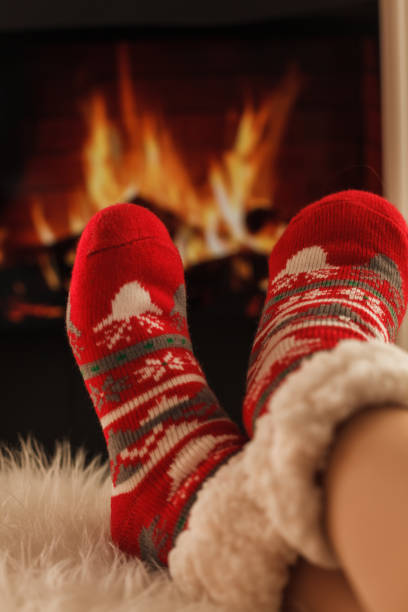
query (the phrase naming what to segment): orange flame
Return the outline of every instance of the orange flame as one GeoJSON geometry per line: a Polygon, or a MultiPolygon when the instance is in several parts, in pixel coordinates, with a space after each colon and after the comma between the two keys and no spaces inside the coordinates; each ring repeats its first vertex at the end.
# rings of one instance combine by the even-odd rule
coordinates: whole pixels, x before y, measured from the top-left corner
{"type": "Polygon", "coordinates": [[[46,218],[42,204],[40,198],[34,198],[31,203],[30,212],[31,212],[32,220],[42,244],[49,245],[55,243],[57,238],[46,218]]]}
{"type": "MultiPolygon", "coordinates": [[[[237,125],[235,139],[230,149],[214,155],[213,159],[208,160],[207,180],[200,186],[194,185],[189,168],[163,119],[151,110],[145,110],[137,98],[131,78],[129,59],[126,46],[120,46],[118,56],[120,120],[115,122],[109,116],[106,99],[101,92],[96,92],[88,102],[86,116],[88,133],[82,154],[84,175],[84,183],[69,203],[67,233],[78,234],[95,211],[113,203],[141,197],[158,208],[172,213],[181,221],[175,239],[186,267],[208,259],[234,253],[245,247],[260,253],[268,253],[283,230],[283,226],[267,226],[256,234],[249,232],[246,223],[246,216],[253,208],[271,208],[277,183],[275,166],[284,131],[291,111],[300,89],[301,79],[296,69],[292,67],[271,95],[257,108],[250,104],[245,107],[237,125]]],[[[42,243],[48,244],[55,239],[52,228],[45,220],[40,203],[36,201],[32,209],[33,221],[42,243]]]]}

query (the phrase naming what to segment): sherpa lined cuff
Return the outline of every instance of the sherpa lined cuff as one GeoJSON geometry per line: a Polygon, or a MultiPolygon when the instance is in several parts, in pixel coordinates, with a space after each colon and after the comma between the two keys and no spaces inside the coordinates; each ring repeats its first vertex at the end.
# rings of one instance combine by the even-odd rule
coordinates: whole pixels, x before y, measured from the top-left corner
{"type": "Polygon", "coordinates": [[[175,546],[169,554],[169,564],[170,574],[180,589],[190,598],[202,601],[203,596],[227,610],[241,611],[276,612],[280,611],[283,592],[289,578],[289,566],[296,560],[296,554],[277,532],[273,522],[268,520],[259,502],[263,495],[262,490],[254,497],[248,495],[242,463],[248,444],[242,451],[223,466],[204,484],[191,511],[187,528],[178,536],[175,546]]]}
{"type": "Polygon", "coordinates": [[[299,553],[317,565],[334,569],[339,565],[324,529],[323,514],[323,491],[316,478],[317,473],[325,470],[331,446],[335,439],[336,428],[347,419],[366,408],[386,404],[408,406],[408,354],[399,347],[376,340],[361,342],[354,340],[343,340],[332,351],[321,351],[304,361],[300,369],[290,375],[272,397],[265,415],[258,420],[254,437],[247,446],[243,459],[243,466],[247,475],[246,484],[249,496],[259,500],[269,520],[287,543],[299,553]]]}

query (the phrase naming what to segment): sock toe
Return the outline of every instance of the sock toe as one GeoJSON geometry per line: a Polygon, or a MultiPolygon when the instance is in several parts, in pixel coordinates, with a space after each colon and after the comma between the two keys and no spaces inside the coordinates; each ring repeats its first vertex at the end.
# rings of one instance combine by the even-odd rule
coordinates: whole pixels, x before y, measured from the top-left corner
{"type": "Polygon", "coordinates": [[[75,353],[81,364],[99,358],[99,343],[103,341],[99,336],[110,333],[112,347],[119,349],[126,345],[126,326],[137,326],[143,336],[143,324],[153,326],[158,335],[163,326],[156,318],[161,317],[168,325],[170,318],[174,324],[174,332],[186,325],[184,292],[179,288],[184,286],[184,273],[181,258],[164,225],[155,215],[145,208],[131,204],[116,204],[102,210],[92,217],[82,234],[78,246],[71,279],[67,314],[67,325],[68,331],[77,327],[83,335],[71,334],[71,343],[80,344],[83,348],[81,354],[75,353]],[[85,343],[85,336],[91,336],[85,343]],[[95,333],[99,334],[97,338],[93,337],[95,333]]]}
{"type": "Polygon", "coordinates": [[[406,221],[400,211],[391,203],[379,195],[361,190],[353,190],[349,189],[326,196],[320,200],[309,205],[304,208],[293,218],[293,222],[302,219],[307,215],[311,215],[315,214],[320,210],[332,206],[347,206],[363,213],[362,209],[368,212],[384,217],[392,222],[396,225],[408,236],[408,229],[406,221]]]}
{"type": "Polygon", "coordinates": [[[174,249],[172,241],[164,224],[149,210],[134,204],[125,203],[112,205],[101,210],[90,220],[83,233],[78,247],[83,255],[87,256],[103,250],[118,247],[135,241],[153,238],[163,242],[174,249]]]}

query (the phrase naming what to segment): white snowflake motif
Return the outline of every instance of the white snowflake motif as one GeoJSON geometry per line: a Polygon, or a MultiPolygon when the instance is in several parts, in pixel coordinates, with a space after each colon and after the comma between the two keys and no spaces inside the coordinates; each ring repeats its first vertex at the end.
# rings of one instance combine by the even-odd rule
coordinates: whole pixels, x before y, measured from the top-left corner
{"type": "Polygon", "coordinates": [[[156,383],[163,377],[166,372],[166,369],[175,370],[184,370],[186,363],[182,357],[173,355],[169,350],[162,358],[158,358],[150,357],[145,360],[145,365],[134,373],[140,382],[152,378],[156,383]]]}
{"type": "Polygon", "coordinates": [[[368,298],[366,301],[366,306],[374,312],[374,313],[378,315],[384,320],[386,319],[385,307],[384,303],[380,300],[372,296],[368,296],[368,298]]]}
{"type": "Polygon", "coordinates": [[[320,300],[331,295],[332,291],[329,289],[318,288],[311,290],[307,290],[302,294],[296,294],[282,301],[275,309],[276,313],[284,312],[289,309],[293,306],[297,307],[304,302],[320,300]]]}
{"type": "Polygon", "coordinates": [[[382,301],[376,297],[369,294],[365,291],[356,287],[350,288],[352,289],[347,288],[341,289],[339,293],[345,296],[350,300],[354,302],[361,302],[367,308],[377,315],[378,315],[382,318],[385,316],[384,311],[384,305],[382,301]]]}
{"type": "Polygon", "coordinates": [[[132,329],[132,325],[129,319],[118,321],[114,321],[108,326],[103,329],[103,338],[95,342],[97,346],[107,346],[108,349],[112,349],[119,341],[124,340],[128,343],[131,339],[130,333],[132,329]]]}
{"type": "Polygon", "coordinates": [[[164,325],[162,321],[157,316],[149,314],[142,314],[137,317],[137,320],[141,326],[145,328],[148,333],[150,334],[157,330],[161,331],[164,329],[164,325]]]}

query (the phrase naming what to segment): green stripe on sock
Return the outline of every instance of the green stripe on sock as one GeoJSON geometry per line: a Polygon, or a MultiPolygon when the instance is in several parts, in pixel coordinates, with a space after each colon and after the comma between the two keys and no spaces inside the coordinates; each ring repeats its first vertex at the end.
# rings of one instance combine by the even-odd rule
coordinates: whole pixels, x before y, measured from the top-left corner
{"type": "Polygon", "coordinates": [[[143,341],[120,350],[96,361],[85,364],[79,367],[85,381],[131,361],[158,350],[170,347],[181,347],[186,349],[192,351],[192,347],[191,342],[181,335],[174,334],[170,335],[163,335],[158,337],[143,341]]]}

